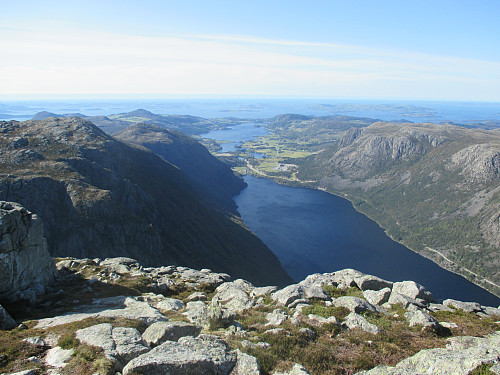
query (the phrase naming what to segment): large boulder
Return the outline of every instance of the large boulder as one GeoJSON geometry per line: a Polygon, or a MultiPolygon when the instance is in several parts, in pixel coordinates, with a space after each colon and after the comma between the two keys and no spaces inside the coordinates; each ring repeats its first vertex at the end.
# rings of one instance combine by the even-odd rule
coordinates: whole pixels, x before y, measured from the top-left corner
{"type": "Polygon", "coordinates": [[[430,291],[429,291],[423,286],[413,281],[404,281],[400,282],[393,283],[392,292],[397,293],[408,297],[414,300],[422,299],[427,302],[435,302],[435,300],[430,291]]]}
{"type": "Polygon", "coordinates": [[[201,335],[195,338],[193,337],[183,337],[178,342],[168,341],[158,346],[149,352],[141,355],[127,364],[123,370],[123,374],[138,373],[157,375],[169,374],[173,375],[190,374],[215,374],[228,375],[237,363],[237,354],[229,349],[229,347],[221,338],[211,335],[201,335]]]}
{"type": "Polygon", "coordinates": [[[195,325],[190,323],[179,321],[170,321],[166,322],[158,322],[153,324],[146,329],[142,336],[146,343],[153,347],[158,345],[166,341],[178,341],[181,337],[190,336],[198,336],[202,330],[202,326],[195,325]]]}
{"type": "Polygon", "coordinates": [[[361,313],[365,311],[369,311],[374,313],[378,313],[377,308],[365,300],[361,298],[352,296],[345,296],[337,298],[333,302],[334,306],[339,307],[346,307],[349,311],[357,313],[361,313]]]}
{"type": "Polygon", "coordinates": [[[113,361],[117,369],[122,369],[125,364],[141,354],[147,352],[150,348],[143,340],[140,334],[135,328],[121,327],[114,328],[110,323],[104,323],[76,331],[76,337],[79,341],[88,345],[96,346],[103,349],[106,357],[113,361]]]}
{"type": "Polygon", "coordinates": [[[0,201],[0,299],[14,301],[23,299],[34,302],[37,295],[44,293],[46,287],[52,283],[57,275],[57,271],[54,261],[49,254],[43,232],[43,224],[40,218],[17,203],[0,201]]]}
{"type": "Polygon", "coordinates": [[[353,312],[351,312],[345,319],[342,325],[349,329],[353,329],[358,328],[365,331],[374,334],[379,334],[382,330],[374,324],[369,322],[362,316],[353,312]]]}

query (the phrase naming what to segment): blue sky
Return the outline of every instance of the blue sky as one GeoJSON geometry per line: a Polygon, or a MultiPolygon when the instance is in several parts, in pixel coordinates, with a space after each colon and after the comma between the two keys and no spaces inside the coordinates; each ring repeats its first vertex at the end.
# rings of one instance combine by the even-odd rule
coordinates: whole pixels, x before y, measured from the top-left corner
{"type": "Polygon", "coordinates": [[[93,1],[18,1],[2,4],[0,18],[0,96],[37,95],[62,96],[67,94],[85,96],[99,95],[214,96],[237,96],[463,100],[480,101],[500,101],[500,1],[393,1],[373,0],[319,1],[163,1],[149,0],[93,1]]]}

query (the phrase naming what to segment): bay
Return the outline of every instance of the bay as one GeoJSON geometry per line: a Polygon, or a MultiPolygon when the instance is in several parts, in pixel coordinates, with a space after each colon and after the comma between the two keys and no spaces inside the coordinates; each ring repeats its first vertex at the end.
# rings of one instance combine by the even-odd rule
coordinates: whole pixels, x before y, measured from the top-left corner
{"type": "Polygon", "coordinates": [[[297,281],[303,280],[308,274],[331,272],[346,268],[351,268],[392,281],[413,280],[423,285],[437,297],[443,299],[450,298],[466,301],[473,301],[490,306],[498,306],[500,302],[499,298],[458,275],[443,269],[436,264],[394,241],[374,222],[354,209],[350,202],[342,198],[317,190],[280,185],[271,180],[245,175],[245,182],[249,185],[234,199],[244,222],[277,256],[288,273],[297,281]]]}

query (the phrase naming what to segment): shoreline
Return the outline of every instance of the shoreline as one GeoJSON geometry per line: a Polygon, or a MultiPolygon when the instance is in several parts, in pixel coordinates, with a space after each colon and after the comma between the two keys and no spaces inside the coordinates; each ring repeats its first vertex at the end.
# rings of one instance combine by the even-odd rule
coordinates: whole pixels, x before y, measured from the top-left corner
{"type": "Polygon", "coordinates": [[[352,197],[344,193],[335,193],[319,187],[311,185],[319,183],[316,181],[302,181],[298,179],[292,179],[284,177],[274,176],[270,176],[249,164],[248,160],[245,160],[248,169],[254,173],[248,173],[256,177],[270,179],[280,184],[295,187],[303,187],[326,192],[327,193],[348,200],[356,211],[364,215],[377,224],[386,234],[390,238],[394,241],[404,246],[413,252],[433,262],[443,269],[463,277],[470,282],[485,290],[495,296],[500,298],[500,286],[480,275],[450,260],[437,250],[424,245],[424,249],[428,249],[428,253],[417,251],[404,243],[393,238],[386,228],[382,227],[379,222],[375,220],[366,213],[358,209],[353,203],[352,197]],[[430,254],[438,254],[434,258],[430,254]],[[486,285],[491,285],[489,289],[486,285]]]}

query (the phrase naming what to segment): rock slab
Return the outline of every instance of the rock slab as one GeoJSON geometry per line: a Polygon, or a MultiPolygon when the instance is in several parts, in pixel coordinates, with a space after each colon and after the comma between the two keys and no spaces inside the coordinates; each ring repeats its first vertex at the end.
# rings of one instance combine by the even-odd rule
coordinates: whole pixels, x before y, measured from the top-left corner
{"type": "Polygon", "coordinates": [[[11,202],[0,201],[0,299],[6,299],[12,301],[24,299],[34,302],[37,294],[43,294],[45,290],[55,279],[57,272],[54,261],[50,256],[47,247],[47,243],[44,237],[42,220],[37,215],[32,213],[19,204],[11,202]]]}

